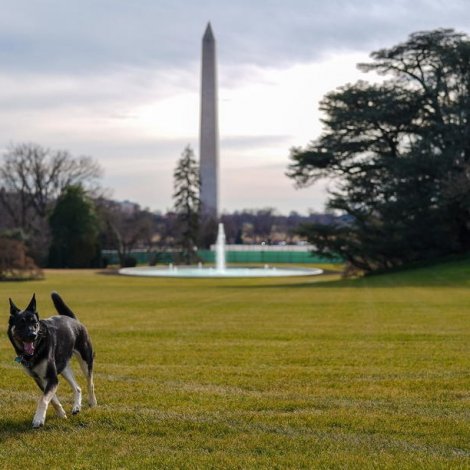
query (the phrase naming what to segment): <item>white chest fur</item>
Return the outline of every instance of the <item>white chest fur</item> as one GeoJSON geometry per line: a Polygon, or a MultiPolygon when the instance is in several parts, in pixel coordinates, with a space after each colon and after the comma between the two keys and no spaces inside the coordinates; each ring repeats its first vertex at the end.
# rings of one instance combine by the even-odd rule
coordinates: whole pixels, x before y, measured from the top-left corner
{"type": "Polygon", "coordinates": [[[26,367],[24,367],[24,369],[29,375],[37,377],[42,381],[44,382],[46,378],[47,366],[47,361],[45,358],[44,360],[40,362],[32,368],[31,369],[26,367]]]}

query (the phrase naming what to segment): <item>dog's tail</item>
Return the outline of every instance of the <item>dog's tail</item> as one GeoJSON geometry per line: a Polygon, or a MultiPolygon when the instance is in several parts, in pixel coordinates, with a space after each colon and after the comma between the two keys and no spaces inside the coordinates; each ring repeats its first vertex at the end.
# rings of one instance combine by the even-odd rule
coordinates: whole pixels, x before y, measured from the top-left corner
{"type": "Polygon", "coordinates": [[[77,318],[70,308],[67,306],[57,292],[52,292],[51,295],[52,300],[56,309],[60,316],[61,315],[62,315],[70,317],[74,319],[78,319],[77,318]]]}

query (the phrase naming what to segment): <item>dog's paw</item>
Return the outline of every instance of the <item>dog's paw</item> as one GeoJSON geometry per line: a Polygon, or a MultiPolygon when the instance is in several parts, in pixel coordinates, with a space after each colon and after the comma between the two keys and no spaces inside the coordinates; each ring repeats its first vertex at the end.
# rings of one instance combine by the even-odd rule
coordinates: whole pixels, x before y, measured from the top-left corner
{"type": "Polygon", "coordinates": [[[91,397],[90,397],[88,401],[90,407],[92,408],[97,406],[97,401],[95,396],[91,397]]]}
{"type": "Polygon", "coordinates": [[[81,407],[79,406],[74,406],[72,409],[72,415],[76,415],[81,411],[81,407]]]}
{"type": "Polygon", "coordinates": [[[37,418],[33,419],[32,425],[33,429],[37,429],[44,426],[45,421],[40,419],[35,419],[37,418]]]}

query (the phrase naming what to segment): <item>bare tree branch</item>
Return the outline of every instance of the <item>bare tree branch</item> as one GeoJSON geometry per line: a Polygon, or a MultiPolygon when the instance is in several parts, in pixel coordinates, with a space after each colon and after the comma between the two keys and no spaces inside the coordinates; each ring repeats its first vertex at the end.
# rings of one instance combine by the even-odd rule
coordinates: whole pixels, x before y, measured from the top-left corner
{"type": "Polygon", "coordinates": [[[102,171],[98,163],[88,156],[73,157],[68,151],[61,150],[55,151],[30,142],[9,146],[3,157],[3,163],[0,167],[0,200],[17,225],[28,231],[32,229],[35,218],[44,219],[51,205],[58,197],[65,187],[72,185],[80,185],[89,192],[96,191],[102,171]]]}

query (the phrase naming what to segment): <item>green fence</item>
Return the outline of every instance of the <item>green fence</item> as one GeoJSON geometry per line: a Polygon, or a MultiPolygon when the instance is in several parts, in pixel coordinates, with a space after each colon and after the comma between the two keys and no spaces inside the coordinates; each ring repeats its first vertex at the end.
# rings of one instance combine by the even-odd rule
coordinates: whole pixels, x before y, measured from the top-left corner
{"type": "MultiPolygon", "coordinates": [[[[295,264],[318,263],[341,263],[342,259],[331,260],[313,254],[309,251],[301,251],[277,250],[275,251],[268,249],[226,251],[226,263],[250,264],[254,263],[267,264],[286,263],[295,264]]],[[[142,250],[136,250],[131,253],[132,257],[136,259],[138,264],[149,264],[150,261],[154,264],[166,264],[173,263],[180,257],[178,252],[150,252],[142,250]]],[[[198,250],[198,256],[201,261],[205,263],[215,263],[215,253],[211,250],[198,250]]],[[[118,264],[119,260],[116,251],[112,250],[103,250],[103,257],[107,259],[108,264],[118,264]]]]}
{"type": "MultiPolygon", "coordinates": [[[[260,250],[241,251],[243,250],[231,251],[229,250],[225,252],[227,263],[241,263],[245,264],[258,263],[264,264],[287,263],[297,264],[310,263],[324,263],[332,261],[315,255],[308,251],[290,251],[286,250],[280,251],[273,251],[260,249],[260,250]]],[[[215,255],[213,251],[209,250],[199,250],[198,254],[204,262],[213,263],[215,260],[215,255]]],[[[332,262],[340,263],[342,261],[338,259],[332,262]]]]}

